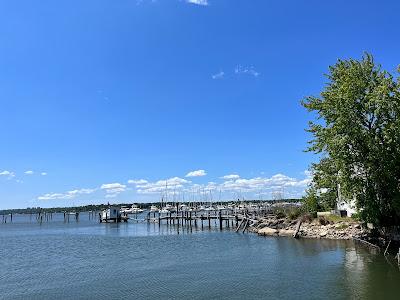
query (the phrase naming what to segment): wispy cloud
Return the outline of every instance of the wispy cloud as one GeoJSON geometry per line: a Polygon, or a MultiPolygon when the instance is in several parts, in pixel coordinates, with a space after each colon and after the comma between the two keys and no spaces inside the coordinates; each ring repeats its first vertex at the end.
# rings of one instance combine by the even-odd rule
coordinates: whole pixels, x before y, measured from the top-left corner
{"type": "Polygon", "coordinates": [[[112,198],[116,197],[120,193],[126,191],[127,186],[119,183],[106,183],[108,184],[103,184],[98,188],[91,189],[87,188],[76,189],[62,193],[48,193],[38,197],[37,200],[44,200],[73,199],[79,196],[91,194],[99,190],[106,191],[106,198],[112,198]]]}
{"type": "Polygon", "coordinates": [[[38,197],[38,200],[51,200],[68,199],[72,199],[80,195],[90,194],[96,191],[96,189],[76,189],[63,193],[49,193],[38,197]]]}
{"type": "Polygon", "coordinates": [[[240,176],[236,174],[229,174],[231,175],[226,175],[222,177],[221,178],[221,179],[228,180],[235,180],[240,178],[240,176]]]}
{"type": "Polygon", "coordinates": [[[165,192],[167,190],[180,190],[186,185],[190,184],[191,182],[185,179],[178,177],[174,177],[169,179],[159,180],[154,182],[150,182],[146,180],[142,179],[136,180],[131,180],[131,184],[132,182],[136,187],[136,191],[141,194],[157,194],[165,192]]]}
{"type": "Polygon", "coordinates": [[[34,173],[34,171],[30,170],[26,171],[25,170],[24,174],[29,175],[33,175],[34,173]]]}
{"type": "Polygon", "coordinates": [[[232,191],[237,190],[250,191],[254,191],[262,189],[278,189],[286,187],[294,187],[292,188],[298,187],[305,188],[308,184],[310,182],[310,178],[306,178],[301,180],[287,176],[283,174],[276,174],[269,178],[265,177],[258,177],[246,179],[245,178],[229,179],[222,183],[219,187],[223,190],[230,190],[232,191]]]}
{"type": "Polygon", "coordinates": [[[202,6],[207,6],[209,5],[208,0],[186,0],[187,3],[189,3],[202,6]]]}
{"type": "Polygon", "coordinates": [[[141,185],[149,183],[147,182],[149,181],[142,179],[138,179],[140,180],[128,180],[128,183],[130,184],[141,185]]]}
{"type": "MultiPolygon", "coordinates": [[[[303,195],[305,190],[312,180],[312,175],[305,171],[303,178],[294,178],[280,173],[269,177],[263,176],[244,178],[234,173],[223,176],[215,181],[210,181],[203,184],[195,183],[187,179],[179,177],[173,177],[166,179],[151,181],[144,179],[131,179],[127,181],[129,185],[133,185],[133,189],[137,194],[146,195],[158,198],[160,194],[176,193],[182,196],[185,194],[193,198],[197,195],[207,195],[212,198],[211,194],[220,192],[227,200],[246,195],[246,197],[255,199],[258,196],[264,195],[266,199],[275,197],[277,193],[282,193],[286,197],[299,197],[303,195]]],[[[77,189],[62,193],[50,193],[42,195],[36,199],[41,200],[72,199],[79,196],[92,194],[96,191],[104,191],[106,198],[115,198],[121,193],[132,189],[126,185],[116,182],[103,184],[94,189],[77,189]]],[[[204,176],[207,174],[205,170],[194,170],[185,175],[188,177],[195,177],[204,176]]],[[[5,176],[9,176],[13,172],[3,171],[0,175],[5,176]]]]}
{"type": "Polygon", "coordinates": [[[225,72],[223,71],[221,71],[217,73],[212,75],[212,77],[211,75],[212,79],[223,79],[225,74],[225,72]]]}
{"type": "Polygon", "coordinates": [[[235,74],[246,74],[251,75],[255,77],[257,77],[261,74],[259,72],[255,70],[253,66],[248,67],[240,65],[237,65],[234,70],[235,74]]]}
{"type": "Polygon", "coordinates": [[[200,177],[205,176],[207,175],[206,171],[201,169],[201,170],[192,171],[188,173],[187,173],[185,177],[200,177]]]}
{"type": "Polygon", "coordinates": [[[222,182],[215,182],[211,181],[204,184],[198,184],[178,177],[152,182],[142,179],[129,181],[130,183],[135,185],[136,192],[140,194],[161,194],[172,190],[181,193],[193,193],[195,191],[220,191],[231,197],[229,193],[240,194],[246,193],[251,197],[262,194],[267,195],[272,195],[274,192],[284,190],[286,196],[297,197],[301,196],[312,179],[308,177],[301,179],[293,178],[283,174],[277,174],[270,177],[265,177],[243,178],[236,174],[230,174],[222,177],[221,176],[222,182]]]}
{"type": "Polygon", "coordinates": [[[42,177],[43,176],[46,176],[48,174],[45,172],[41,172],[42,177]]]}
{"type": "Polygon", "coordinates": [[[0,176],[4,176],[8,178],[9,179],[13,178],[14,176],[15,178],[15,173],[7,170],[2,171],[0,172],[0,176]]]}
{"type": "Polygon", "coordinates": [[[100,188],[102,190],[103,190],[107,193],[106,197],[108,198],[112,198],[117,196],[120,193],[125,191],[126,189],[126,185],[118,183],[109,183],[107,184],[102,184],[100,188]]]}

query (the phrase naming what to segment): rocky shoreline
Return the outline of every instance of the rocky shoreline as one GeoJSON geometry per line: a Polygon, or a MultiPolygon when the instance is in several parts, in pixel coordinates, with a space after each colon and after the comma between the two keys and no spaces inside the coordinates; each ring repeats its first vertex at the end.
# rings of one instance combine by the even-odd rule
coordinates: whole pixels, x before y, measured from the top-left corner
{"type": "MultiPolygon", "coordinates": [[[[361,223],[355,220],[351,220],[331,221],[323,217],[313,219],[301,219],[301,225],[297,234],[297,237],[306,238],[313,238],[336,239],[346,240],[353,239],[364,239],[368,234],[367,230],[362,227],[361,223]]],[[[249,230],[260,235],[269,236],[294,236],[299,220],[292,220],[285,218],[269,217],[256,220],[250,225],[249,230]]]]}

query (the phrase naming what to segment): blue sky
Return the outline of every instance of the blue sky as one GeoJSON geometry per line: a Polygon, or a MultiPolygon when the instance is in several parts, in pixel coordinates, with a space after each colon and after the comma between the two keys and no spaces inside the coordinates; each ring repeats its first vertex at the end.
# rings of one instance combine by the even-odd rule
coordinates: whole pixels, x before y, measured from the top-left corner
{"type": "Polygon", "coordinates": [[[311,116],[298,104],[304,96],[318,94],[327,80],[322,76],[338,58],[360,58],[364,50],[372,53],[377,61],[393,73],[400,62],[400,45],[396,23],[400,6],[399,1],[332,1],[164,0],[152,1],[118,0],[56,1],[0,0],[0,209],[33,206],[45,207],[110,202],[135,202],[158,201],[165,190],[165,182],[168,178],[168,196],[187,200],[211,198],[215,200],[238,198],[270,198],[281,192],[287,197],[301,195],[310,179],[304,171],[315,158],[312,154],[304,153],[308,136],[304,130],[311,116]]]}

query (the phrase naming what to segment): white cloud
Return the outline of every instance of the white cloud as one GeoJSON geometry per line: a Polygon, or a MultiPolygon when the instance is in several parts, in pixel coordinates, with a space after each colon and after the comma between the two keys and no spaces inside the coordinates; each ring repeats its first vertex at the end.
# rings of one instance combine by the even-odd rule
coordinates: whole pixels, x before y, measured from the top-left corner
{"type": "Polygon", "coordinates": [[[212,77],[211,75],[212,79],[222,79],[224,77],[225,73],[226,72],[221,71],[217,73],[212,75],[212,77]]]}
{"type": "Polygon", "coordinates": [[[312,171],[308,170],[304,170],[304,172],[303,172],[305,176],[309,177],[313,177],[313,175],[312,171]]]}
{"type": "Polygon", "coordinates": [[[251,75],[255,77],[257,77],[261,74],[255,70],[254,67],[251,66],[249,67],[238,65],[235,69],[235,74],[246,74],[251,75]]]}
{"type": "Polygon", "coordinates": [[[10,179],[14,177],[15,177],[15,173],[10,171],[5,170],[0,172],[0,176],[7,176],[8,179],[10,179]]]}
{"type": "Polygon", "coordinates": [[[46,176],[48,174],[46,172],[42,172],[41,174],[42,176],[46,176]]]}
{"type": "Polygon", "coordinates": [[[102,184],[100,188],[100,189],[105,190],[107,194],[118,194],[125,191],[127,186],[119,183],[110,183],[108,184],[102,184]]]}
{"type": "Polygon", "coordinates": [[[26,171],[25,170],[24,174],[29,175],[35,174],[34,173],[34,171],[30,170],[26,171]]]}
{"type": "Polygon", "coordinates": [[[239,178],[241,177],[236,174],[231,174],[220,177],[224,181],[219,183],[213,182],[209,182],[205,184],[199,184],[177,177],[171,178],[167,180],[161,180],[153,182],[149,182],[143,179],[130,181],[136,185],[136,192],[140,194],[158,194],[173,191],[179,193],[187,193],[191,195],[190,197],[195,197],[195,195],[219,190],[228,197],[232,197],[232,192],[236,195],[246,193],[250,197],[256,197],[256,195],[271,195],[277,191],[284,191],[284,195],[287,197],[300,197],[304,192],[311,179],[308,177],[301,179],[293,178],[283,174],[279,174],[269,177],[239,178]]]}
{"type": "Polygon", "coordinates": [[[189,3],[197,5],[205,6],[209,5],[208,0],[186,0],[187,3],[189,3]]]}
{"type": "MultiPolygon", "coordinates": [[[[151,181],[144,179],[134,179],[128,180],[128,184],[133,185],[136,193],[143,195],[147,195],[158,198],[160,194],[175,193],[186,199],[197,199],[202,202],[205,198],[216,198],[212,195],[219,192],[219,197],[226,200],[244,196],[248,199],[250,198],[255,199],[264,195],[263,199],[274,197],[274,193],[280,193],[287,197],[299,197],[303,195],[306,188],[311,181],[312,177],[307,173],[303,178],[293,178],[280,173],[269,177],[263,176],[248,178],[242,178],[237,174],[229,174],[222,177],[216,182],[211,181],[203,184],[194,183],[187,179],[176,177],[161,180],[151,181]]],[[[77,189],[62,193],[49,193],[38,197],[39,200],[70,199],[83,195],[91,194],[98,190],[102,190],[105,194],[105,198],[114,198],[123,192],[130,190],[125,184],[117,183],[106,183],[95,189],[77,189]]],[[[188,173],[187,176],[203,176],[207,174],[204,170],[197,170],[188,173]]],[[[8,171],[2,171],[0,175],[9,176],[13,173],[8,171]]]]}
{"type": "Polygon", "coordinates": [[[192,171],[185,175],[187,176],[184,177],[199,177],[206,176],[207,174],[205,170],[195,170],[197,171],[192,171]]]}
{"type": "Polygon", "coordinates": [[[49,200],[68,199],[72,199],[80,195],[90,194],[97,190],[95,189],[75,189],[77,190],[73,190],[63,193],[49,193],[38,197],[38,200],[49,200]]]}
{"type": "Polygon", "coordinates": [[[265,177],[258,177],[246,179],[241,178],[233,179],[224,182],[220,185],[220,189],[226,191],[235,191],[254,192],[262,190],[274,190],[281,189],[296,190],[301,193],[302,193],[309,183],[311,178],[306,178],[302,180],[297,179],[281,174],[276,174],[269,178],[265,177]]]}
{"type": "Polygon", "coordinates": [[[128,180],[129,185],[130,184],[134,184],[137,185],[144,184],[148,183],[148,181],[143,179],[138,179],[140,180],[128,180]]]}
{"type": "Polygon", "coordinates": [[[240,178],[240,176],[236,174],[229,174],[231,175],[226,175],[222,177],[221,178],[225,180],[235,180],[240,178]]]}
{"type": "Polygon", "coordinates": [[[137,180],[136,187],[137,192],[141,194],[147,194],[162,193],[166,191],[167,190],[180,190],[186,185],[190,184],[191,182],[182,178],[177,177],[173,177],[168,179],[156,181],[157,182],[149,182],[145,180],[137,180]]]}

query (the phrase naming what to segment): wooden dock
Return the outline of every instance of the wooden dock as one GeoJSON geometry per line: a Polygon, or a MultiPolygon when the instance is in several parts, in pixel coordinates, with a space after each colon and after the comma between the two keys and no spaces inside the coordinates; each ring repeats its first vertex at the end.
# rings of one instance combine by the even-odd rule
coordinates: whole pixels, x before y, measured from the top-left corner
{"type": "Polygon", "coordinates": [[[203,228],[206,226],[211,227],[213,223],[218,226],[221,230],[224,228],[235,228],[238,232],[243,226],[243,231],[250,225],[253,220],[264,217],[270,216],[272,212],[270,209],[262,208],[249,210],[246,209],[242,210],[229,209],[206,211],[202,210],[182,211],[164,213],[156,212],[148,212],[145,221],[152,223],[157,223],[161,226],[163,224],[182,226],[199,227],[203,228]]]}

